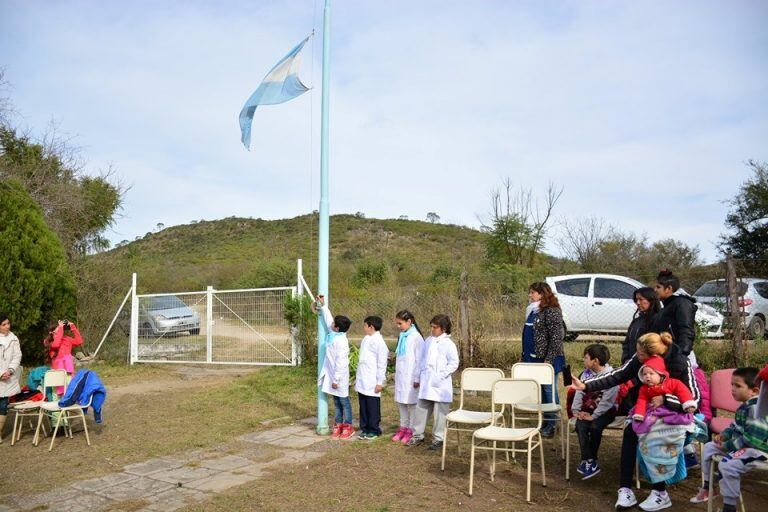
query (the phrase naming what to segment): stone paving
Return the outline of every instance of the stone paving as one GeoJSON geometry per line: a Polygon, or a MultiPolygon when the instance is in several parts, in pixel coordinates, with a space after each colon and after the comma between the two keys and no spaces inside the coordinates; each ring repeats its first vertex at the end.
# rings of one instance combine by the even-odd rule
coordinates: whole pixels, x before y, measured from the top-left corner
{"type": "Polygon", "coordinates": [[[32,496],[11,496],[10,501],[0,504],[0,512],[13,512],[32,509],[65,510],[74,512],[108,510],[130,503],[130,510],[151,512],[174,511],[191,504],[209,499],[212,495],[249,482],[266,475],[269,469],[290,464],[306,463],[322,456],[329,445],[328,438],[316,435],[311,420],[303,420],[297,424],[246,434],[229,443],[207,450],[195,450],[170,456],[156,458],[125,466],[122,471],[97,478],[79,481],[68,486],[32,496]]]}

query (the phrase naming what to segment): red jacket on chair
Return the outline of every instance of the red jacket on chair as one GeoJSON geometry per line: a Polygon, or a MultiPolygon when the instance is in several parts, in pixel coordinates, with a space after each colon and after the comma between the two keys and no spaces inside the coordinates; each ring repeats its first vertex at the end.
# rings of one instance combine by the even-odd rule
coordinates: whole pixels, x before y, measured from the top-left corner
{"type": "Polygon", "coordinates": [[[644,384],[640,387],[637,401],[635,406],[634,415],[645,417],[648,403],[655,396],[673,395],[678,398],[683,409],[690,407],[697,407],[697,404],[693,397],[692,393],[682,381],[669,377],[663,358],[659,356],[651,356],[641,368],[639,375],[642,382],[642,372],[645,367],[649,367],[662,376],[662,380],[658,385],[649,386],[644,384]]]}

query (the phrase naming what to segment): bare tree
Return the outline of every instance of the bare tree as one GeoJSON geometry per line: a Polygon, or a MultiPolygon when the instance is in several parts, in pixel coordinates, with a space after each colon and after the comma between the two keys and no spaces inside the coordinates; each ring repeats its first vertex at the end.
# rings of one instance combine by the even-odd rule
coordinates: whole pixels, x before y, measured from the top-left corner
{"type": "Polygon", "coordinates": [[[561,237],[557,240],[557,244],[563,252],[566,257],[577,262],[585,272],[596,271],[599,264],[603,244],[614,235],[615,231],[613,227],[605,223],[604,219],[595,217],[589,217],[574,220],[562,219],[561,223],[562,229],[561,237]]]}

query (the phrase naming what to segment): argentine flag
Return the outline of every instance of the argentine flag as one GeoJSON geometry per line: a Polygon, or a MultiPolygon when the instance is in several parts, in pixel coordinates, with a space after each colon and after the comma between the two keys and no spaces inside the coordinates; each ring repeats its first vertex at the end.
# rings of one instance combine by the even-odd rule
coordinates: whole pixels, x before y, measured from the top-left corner
{"type": "Polygon", "coordinates": [[[239,119],[241,134],[241,140],[246,148],[250,150],[251,130],[252,120],[257,106],[279,104],[297,97],[309,90],[297,76],[300,60],[299,53],[311,36],[308,36],[275,65],[265,77],[257,89],[249,98],[240,112],[239,119]]]}

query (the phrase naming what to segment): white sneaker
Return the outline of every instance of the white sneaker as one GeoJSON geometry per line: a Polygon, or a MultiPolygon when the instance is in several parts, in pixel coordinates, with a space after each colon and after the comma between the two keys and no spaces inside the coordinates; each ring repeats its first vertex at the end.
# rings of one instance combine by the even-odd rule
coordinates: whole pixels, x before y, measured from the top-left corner
{"type": "Polygon", "coordinates": [[[623,487],[619,489],[618,494],[617,500],[615,506],[616,510],[622,510],[629,509],[633,507],[638,503],[633,492],[630,488],[623,487]]]}
{"type": "Polygon", "coordinates": [[[672,505],[671,498],[667,492],[660,492],[652,489],[650,496],[638,506],[645,511],[655,511],[671,507],[672,505]]]}

